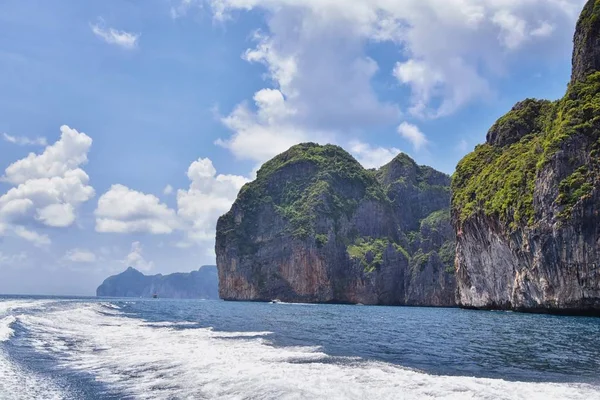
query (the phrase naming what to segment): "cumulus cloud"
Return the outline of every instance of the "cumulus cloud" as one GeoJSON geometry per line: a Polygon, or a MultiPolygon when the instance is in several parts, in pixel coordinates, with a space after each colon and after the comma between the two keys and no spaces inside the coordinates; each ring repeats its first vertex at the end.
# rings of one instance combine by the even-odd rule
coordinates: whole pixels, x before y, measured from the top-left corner
{"type": "Polygon", "coordinates": [[[62,176],[69,171],[75,169],[79,166],[87,162],[87,155],[92,143],[92,139],[84,133],[81,133],[65,125],[60,127],[61,133],[61,138],[54,144],[46,148],[42,154],[31,153],[25,158],[17,161],[6,168],[3,180],[13,184],[21,184],[32,179],[51,178],[57,176],[62,176]]]}
{"type": "Polygon", "coordinates": [[[371,84],[371,80],[380,71],[378,63],[366,55],[361,38],[348,33],[345,23],[309,17],[310,11],[294,4],[272,13],[268,21],[269,31],[256,33],[254,39],[256,46],[247,50],[242,56],[247,62],[264,64],[267,71],[266,78],[271,86],[257,91],[253,97],[253,104],[241,103],[228,115],[222,119],[223,124],[232,131],[231,137],[218,140],[217,144],[229,149],[236,157],[263,162],[302,141],[329,142],[340,142],[347,131],[357,132],[373,127],[394,125],[400,114],[399,107],[380,100],[371,84]]]}
{"type": "Polygon", "coordinates": [[[163,190],[163,194],[166,195],[170,195],[172,194],[174,190],[172,186],[171,185],[167,185],[163,190]]]}
{"type": "MultiPolygon", "coordinates": [[[[267,94],[256,93],[253,106],[241,105],[222,121],[233,131],[232,137],[219,142],[237,155],[263,161],[274,153],[265,151],[275,139],[276,148],[283,147],[281,136],[289,138],[289,142],[308,140],[320,141],[323,131],[330,137],[367,131],[374,126],[394,126],[400,122],[401,114],[398,106],[380,98],[373,89],[372,80],[376,75],[393,76],[411,91],[410,113],[421,118],[438,118],[452,114],[469,103],[490,97],[494,91],[494,77],[503,74],[510,62],[526,51],[543,59],[556,54],[557,48],[565,49],[569,46],[568,38],[584,0],[527,0],[519,1],[485,0],[407,0],[403,1],[365,0],[204,0],[212,9],[215,18],[226,22],[230,14],[241,11],[259,10],[264,12],[267,29],[254,35],[256,46],[247,50],[242,56],[249,62],[260,63],[266,67],[267,77],[275,93],[270,93],[279,106],[275,109],[267,107],[256,98],[267,94]],[[381,70],[380,63],[369,54],[367,43],[389,43],[397,49],[398,58],[392,71],[381,70]],[[245,154],[241,149],[247,142],[251,144],[245,154]]],[[[189,1],[184,1],[181,6],[190,6],[189,1]]]]}
{"type": "Polygon", "coordinates": [[[12,185],[10,189],[0,197],[0,226],[0,235],[13,234],[37,245],[46,245],[51,242],[47,235],[38,233],[26,226],[34,222],[47,227],[63,228],[72,225],[75,221],[77,208],[95,195],[95,191],[89,184],[89,177],[81,167],[87,162],[87,155],[92,144],[92,139],[84,133],[79,132],[65,125],[61,127],[61,136],[59,140],[46,148],[42,154],[31,153],[26,157],[8,166],[0,179],[12,185]]]}
{"type": "Polygon", "coordinates": [[[146,272],[152,270],[154,267],[154,262],[145,260],[143,253],[143,248],[140,242],[133,242],[129,253],[122,262],[127,266],[130,266],[142,271],[146,272]]]}
{"type": "Polygon", "coordinates": [[[229,115],[222,119],[223,124],[234,132],[231,138],[225,140],[221,139],[217,140],[216,144],[230,150],[238,159],[242,159],[263,162],[284,151],[290,147],[300,142],[309,140],[315,136],[303,128],[291,122],[288,118],[296,113],[296,110],[290,107],[279,90],[269,89],[263,89],[255,94],[254,99],[257,111],[253,111],[245,104],[240,105],[229,115]]]}
{"type": "Polygon", "coordinates": [[[187,246],[201,242],[213,242],[215,235],[216,220],[223,214],[228,211],[242,186],[250,180],[241,176],[217,174],[211,160],[206,158],[197,160],[190,165],[187,175],[191,182],[188,190],[178,190],[177,195],[178,215],[185,225],[186,239],[182,244],[187,246]]]}
{"type": "Polygon", "coordinates": [[[97,257],[94,253],[88,250],[75,248],[67,251],[63,258],[68,261],[75,263],[93,263],[97,261],[97,257]]]}
{"type": "Polygon", "coordinates": [[[388,163],[402,151],[396,148],[391,148],[372,146],[366,143],[354,140],[354,141],[350,142],[349,150],[365,168],[378,168],[388,163]]]}
{"type": "Polygon", "coordinates": [[[132,233],[141,232],[155,234],[171,234],[178,226],[178,221],[175,212],[153,195],[139,192],[122,185],[116,184],[100,197],[95,213],[96,219],[96,231],[106,233],[132,233]]]}
{"type": "Polygon", "coordinates": [[[182,233],[184,239],[177,244],[181,247],[211,243],[214,239],[214,231],[218,217],[228,211],[241,188],[249,180],[241,176],[218,174],[210,159],[205,158],[193,162],[186,173],[190,181],[189,190],[177,190],[177,210],[170,208],[153,195],[139,192],[121,185],[113,185],[110,190],[101,196],[95,211],[97,231],[107,233],[138,233],[161,234],[182,233]]]}
{"type": "Polygon", "coordinates": [[[406,122],[404,122],[398,126],[398,133],[412,144],[414,149],[417,151],[419,151],[425,147],[429,143],[426,137],[420,130],[417,126],[406,122]]]}
{"type": "Polygon", "coordinates": [[[7,142],[18,145],[23,146],[47,146],[47,139],[43,137],[39,137],[32,139],[25,137],[13,136],[3,132],[3,139],[7,142]]]}
{"type": "Polygon", "coordinates": [[[118,46],[122,48],[130,50],[136,47],[140,35],[124,31],[117,30],[111,27],[106,27],[103,19],[99,19],[96,24],[90,24],[90,28],[95,35],[105,41],[106,43],[118,46]]]}

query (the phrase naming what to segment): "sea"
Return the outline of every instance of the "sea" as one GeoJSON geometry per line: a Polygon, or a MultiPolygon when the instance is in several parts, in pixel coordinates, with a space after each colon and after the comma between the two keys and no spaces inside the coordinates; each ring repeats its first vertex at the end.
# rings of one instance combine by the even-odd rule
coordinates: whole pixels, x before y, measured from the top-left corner
{"type": "Polygon", "coordinates": [[[0,399],[374,399],[600,399],[600,319],[436,308],[383,307],[328,305],[249,303],[152,299],[112,299],[33,297],[0,297],[0,399]]]}

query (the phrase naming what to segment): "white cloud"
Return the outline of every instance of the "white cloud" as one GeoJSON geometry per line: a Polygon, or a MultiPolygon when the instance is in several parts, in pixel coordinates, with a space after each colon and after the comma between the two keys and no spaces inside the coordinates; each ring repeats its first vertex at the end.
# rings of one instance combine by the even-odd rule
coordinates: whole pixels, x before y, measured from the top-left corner
{"type": "Polygon", "coordinates": [[[211,160],[205,158],[193,162],[186,173],[190,181],[189,190],[177,190],[177,211],[170,208],[153,195],[139,192],[120,185],[115,185],[107,192],[100,197],[96,211],[96,231],[107,233],[132,233],[169,234],[176,232],[182,233],[184,237],[177,245],[181,247],[189,247],[195,245],[209,245],[214,241],[216,220],[230,208],[241,188],[249,180],[241,176],[217,174],[211,160]]]}
{"type": "Polygon", "coordinates": [[[92,252],[88,250],[83,249],[79,249],[75,248],[77,249],[72,249],[66,252],[65,256],[63,258],[68,261],[75,263],[96,263],[97,259],[96,255],[92,252]]]}
{"type": "Polygon", "coordinates": [[[416,151],[420,151],[429,143],[426,137],[420,130],[417,126],[406,122],[404,122],[398,126],[398,133],[404,138],[412,143],[413,147],[416,151]]]}
{"type": "Polygon", "coordinates": [[[228,211],[235,200],[240,189],[249,180],[241,176],[217,174],[211,160],[206,158],[197,160],[190,165],[187,174],[191,182],[188,190],[179,190],[177,194],[178,214],[185,225],[186,239],[182,245],[205,243],[213,243],[215,236],[215,228],[217,220],[220,216],[228,211]]]}
{"type": "Polygon", "coordinates": [[[107,43],[111,44],[116,45],[125,49],[134,49],[137,45],[138,40],[140,35],[124,31],[117,30],[111,27],[106,27],[104,21],[100,18],[97,24],[90,24],[90,27],[93,33],[98,37],[102,39],[107,43]]]}
{"type": "Polygon", "coordinates": [[[222,119],[223,124],[234,132],[233,136],[227,140],[218,139],[216,145],[229,149],[238,159],[245,159],[259,162],[263,162],[284,151],[290,147],[300,142],[309,140],[310,134],[287,119],[291,115],[295,114],[296,110],[290,108],[280,91],[271,89],[263,89],[255,94],[254,99],[258,111],[253,112],[244,104],[239,105],[230,115],[222,119]]]}
{"type": "Polygon", "coordinates": [[[0,179],[14,186],[0,197],[0,224],[5,227],[0,231],[0,235],[12,234],[39,245],[46,245],[51,242],[47,235],[37,233],[25,226],[34,222],[50,227],[66,227],[72,225],[76,218],[76,210],[83,203],[91,199],[96,193],[88,183],[90,179],[81,166],[87,163],[87,156],[93,140],[88,136],[66,126],[61,126],[61,139],[46,148],[42,154],[31,153],[26,157],[8,166],[0,179]]]}
{"type": "Polygon", "coordinates": [[[40,234],[36,232],[19,225],[17,225],[12,227],[12,232],[18,237],[28,241],[35,245],[35,246],[42,247],[50,245],[51,241],[49,237],[44,234],[40,234]]]}
{"type": "Polygon", "coordinates": [[[7,167],[2,180],[6,181],[13,184],[20,184],[32,179],[47,178],[64,175],[68,171],[72,170],[81,165],[87,163],[87,155],[92,143],[92,139],[84,133],[80,133],[74,129],[64,125],[60,127],[61,133],[61,137],[55,144],[48,146],[42,154],[38,155],[34,153],[30,153],[27,157],[16,162],[7,167]]]}
{"type": "Polygon", "coordinates": [[[3,132],[3,139],[8,142],[18,145],[25,146],[47,146],[47,139],[43,137],[39,137],[32,139],[24,137],[13,136],[3,132]]]}
{"type": "Polygon", "coordinates": [[[145,259],[143,255],[143,248],[140,242],[133,242],[131,248],[130,253],[122,261],[126,266],[130,266],[135,268],[140,271],[146,272],[152,270],[154,267],[154,263],[145,259]]]}
{"type": "Polygon", "coordinates": [[[501,29],[500,35],[499,35],[501,42],[507,49],[512,50],[519,48],[528,38],[527,26],[527,22],[518,17],[508,10],[502,9],[494,14],[491,21],[501,29]]]}
{"type": "Polygon", "coordinates": [[[356,140],[351,142],[350,143],[349,150],[365,168],[378,168],[388,163],[402,151],[396,148],[376,147],[356,140]]]}
{"type": "MultiPolygon", "coordinates": [[[[263,64],[268,72],[266,76],[273,87],[259,90],[253,95],[254,105],[242,103],[221,121],[233,132],[231,138],[218,140],[218,144],[231,150],[236,157],[263,162],[302,141],[327,142],[337,142],[339,136],[364,129],[395,124],[400,114],[398,107],[386,102],[380,101],[371,85],[371,80],[379,71],[378,63],[365,54],[361,38],[347,32],[348,25],[310,17],[304,8],[293,4],[277,11],[269,15],[269,33],[259,32],[254,35],[256,46],[247,50],[242,57],[249,62],[263,64]]],[[[223,12],[230,5],[223,3],[223,12]]]]}
{"type": "Polygon", "coordinates": [[[14,267],[18,267],[22,265],[28,258],[27,253],[23,252],[15,254],[7,255],[1,252],[0,253],[0,266],[14,267]]]}
{"type": "Polygon", "coordinates": [[[371,42],[389,42],[398,49],[398,57],[395,75],[412,90],[411,113],[422,117],[433,118],[445,116],[478,99],[487,98],[493,90],[492,77],[503,73],[516,54],[526,51],[542,60],[567,48],[573,27],[584,0],[457,0],[453,1],[433,0],[352,0],[204,0],[211,6],[216,19],[227,20],[230,13],[239,10],[266,10],[267,31],[255,35],[258,45],[245,53],[244,58],[251,62],[259,62],[267,66],[268,76],[295,114],[287,118],[288,124],[307,133],[314,129],[340,133],[350,129],[366,129],[375,124],[397,124],[399,118],[398,107],[379,100],[370,83],[377,72],[388,74],[392,71],[380,71],[377,61],[369,58],[365,44],[371,42]],[[549,41],[555,34],[560,40],[549,41]]]}
{"type": "Polygon", "coordinates": [[[37,219],[43,223],[48,226],[55,227],[67,227],[71,225],[75,220],[75,211],[73,205],[69,204],[51,204],[39,210],[38,211],[37,219]]]}
{"type": "Polygon", "coordinates": [[[163,194],[166,195],[170,195],[172,194],[174,190],[172,186],[171,185],[167,185],[163,190],[163,194]]]}
{"type": "Polygon", "coordinates": [[[171,234],[178,226],[178,221],[175,212],[159,200],[156,196],[139,192],[122,185],[113,185],[107,192],[100,197],[95,213],[96,219],[96,231],[106,233],[128,233],[143,232],[155,234],[171,234]]]}
{"type": "Polygon", "coordinates": [[[546,37],[550,36],[555,30],[557,28],[553,25],[545,21],[543,21],[538,27],[531,31],[531,35],[533,36],[542,37],[546,37]]]}

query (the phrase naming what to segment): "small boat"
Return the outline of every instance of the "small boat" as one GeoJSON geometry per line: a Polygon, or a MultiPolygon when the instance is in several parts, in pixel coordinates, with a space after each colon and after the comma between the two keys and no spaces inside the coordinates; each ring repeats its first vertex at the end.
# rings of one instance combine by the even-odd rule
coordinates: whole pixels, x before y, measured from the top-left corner
{"type": "Polygon", "coordinates": [[[272,304],[277,304],[281,303],[281,301],[277,299],[273,300],[269,303],[272,304]]]}
{"type": "Polygon", "coordinates": [[[158,297],[158,296],[155,292],[152,297],[155,299],[159,298],[158,297]]]}

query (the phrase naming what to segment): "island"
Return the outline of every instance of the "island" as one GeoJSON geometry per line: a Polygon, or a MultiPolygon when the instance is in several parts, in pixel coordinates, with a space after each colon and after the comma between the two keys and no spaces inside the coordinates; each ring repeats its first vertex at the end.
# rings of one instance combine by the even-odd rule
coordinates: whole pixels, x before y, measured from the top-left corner
{"type": "Polygon", "coordinates": [[[366,169],[346,151],[339,146],[304,143],[295,146],[264,164],[257,174],[257,179],[243,187],[230,211],[219,219],[217,225],[216,248],[221,297],[226,300],[364,304],[370,305],[455,306],[454,235],[450,221],[450,176],[426,166],[420,166],[406,154],[400,154],[380,169],[366,169]]]}
{"type": "Polygon", "coordinates": [[[131,267],[119,274],[107,278],[97,289],[97,297],[136,297],[149,298],[153,297],[179,299],[218,299],[218,278],[216,266],[203,266],[199,270],[188,273],[177,273],[166,275],[161,274],[150,276],[146,275],[131,267]]]}
{"type": "Polygon", "coordinates": [[[452,218],[457,236],[457,260],[458,304],[466,308],[514,310],[518,311],[600,315],[600,0],[588,0],[579,19],[574,37],[572,75],[564,97],[555,101],[530,99],[517,103],[511,111],[499,119],[487,134],[487,140],[459,163],[453,178],[452,218]]]}

